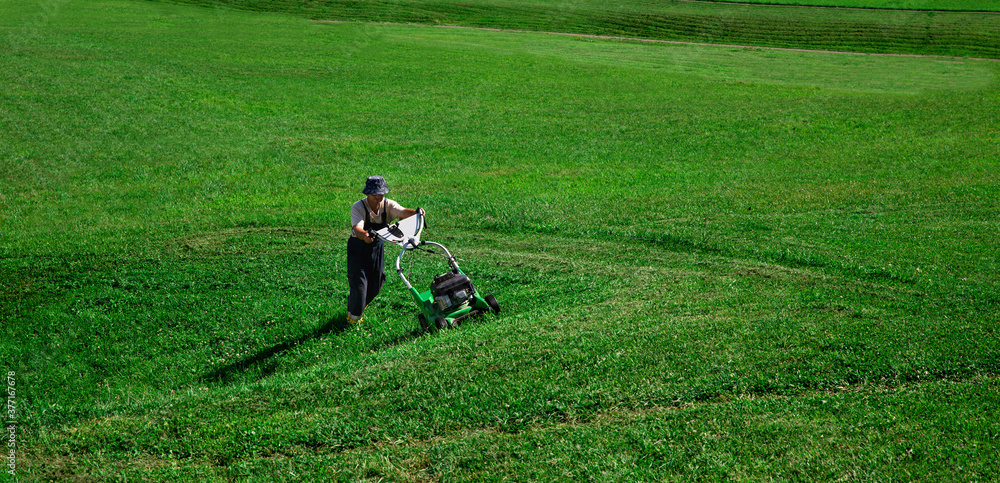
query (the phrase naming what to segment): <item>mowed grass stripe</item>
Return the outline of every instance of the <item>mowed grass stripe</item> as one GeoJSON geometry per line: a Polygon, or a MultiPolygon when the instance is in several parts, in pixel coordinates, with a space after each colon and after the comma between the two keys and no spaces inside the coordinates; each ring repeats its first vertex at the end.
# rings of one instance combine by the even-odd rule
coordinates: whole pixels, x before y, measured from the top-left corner
{"type": "MultiPolygon", "coordinates": [[[[471,250],[469,266],[472,276],[507,296],[507,317],[470,325],[440,337],[406,339],[402,345],[390,342],[410,318],[392,311],[405,312],[405,293],[386,297],[386,307],[370,320],[379,327],[326,334],[275,361],[285,367],[249,373],[225,382],[176,388],[179,396],[156,396],[150,402],[109,401],[97,409],[96,420],[82,419],[67,433],[54,433],[53,448],[98,449],[107,444],[125,444],[132,450],[160,458],[173,454],[226,466],[263,451],[288,457],[318,451],[337,453],[380,446],[381,442],[453,438],[475,428],[515,435],[540,431],[569,422],[590,425],[607,412],[663,408],[697,409],[700,402],[728,403],[743,398],[819,398],[828,393],[887,391],[914,383],[932,383],[944,378],[957,387],[975,387],[983,374],[996,374],[997,348],[974,320],[963,316],[964,308],[929,310],[920,304],[921,295],[878,284],[862,287],[815,272],[666,251],[651,253],[639,245],[622,249],[609,242],[582,245],[572,239],[548,238],[547,248],[516,249],[527,245],[514,239],[498,241],[505,251],[471,250]],[[226,416],[203,427],[195,423],[204,412],[226,416]],[[314,352],[337,360],[316,364],[314,352]],[[613,249],[618,265],[603,265],[613,249]],[[504,260],[485,269],[481,260],[504,260]],[[360,345],[358,352],[345,351],[344,346],[360,345]],[[564,302],[558,306],[544,303],[557,298],[564,302]],[[383,331],[388,322],[397,333],[383,331]]],[[[315,296],[298,294],[306,307],[315,296]]]]}
{"type": "MultiPolygon", "coordinates": [[[[876,53],[922,54],[967,57],[1000,58],[1000,15],[987,13],[841,10],[676,2],[657,6],[647,5],[648,10],[598,2],[555,7],[539,3],[504,4],[440,2],[365,2],[363,7],[357,2],[322,1],[306,3],[293,1],[263,4],[251,1],[234,1],[226,3],[235,8],[265,11],[281,11],[318,19],[437,24],[619,36],[671,40],[876,53]]],[[[181,0],[184,4],[219,5],[198,0],[181,0]]]]}
{"type": "MultiPolygon", "coordinates": [[[[931,481],[949,480],[957,471],[967,478],[989,480],[996,476],[991,464],[994,433],[987,408],[996,405],[1000,389],[995,378],[936,384],[911,384],[892,389],[849,388],[810,394],[803,397],[746,397],[690,405],[609,410],[588,421],[567,421],[516,432],[504,432],[489,427],[449,431],[431,438],[389,438],[338,451],[305,445],[274,452],[267,458],[220,465],[220,460],[191,455],[181,467],[174,458],[152,455],[125,461],[109,455],[95,455],[93,474],[97,477],[123,477],[157,481],[174,481],[197,475],[200,481],[282,481],[298,479],[379,478],[405,482],[437,479],[484,481],[499,478],[554,481],[568,481],[583,478],[643,481],[744,478],[753,479],[785,478],[835,482],[846,475],[876,479],[912,479],[915,472],[931,481]]],[[[76,462],[56,456],[46,475],[52,477],[80,472],[76,462]]],[[[252,446],[268,440],[268,428],[250,425],[242,432],[252,446]]],[[[127,432],[128,419],[96,422],[88,430],[127,432]]],[[[168,433],[175,421],[165,420],[161,430],[168,433]]]]}
{"type": "Polygon", "coordinates": [[[679,0],[684,1],[742,4],[785,5],[792,7],[817,7],[842,8],[918,11],[952,11],[975,12],[1000,12],[1000,6],[990,0],[747,0],[741,1],[719,0],[679,0]]]}

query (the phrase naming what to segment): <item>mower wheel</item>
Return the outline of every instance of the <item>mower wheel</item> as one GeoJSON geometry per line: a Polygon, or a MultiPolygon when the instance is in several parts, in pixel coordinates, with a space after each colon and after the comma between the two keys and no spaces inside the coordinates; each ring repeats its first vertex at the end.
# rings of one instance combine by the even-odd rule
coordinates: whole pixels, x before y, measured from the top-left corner
{"type": "Polygon", "coordinates": [[[444,317],[440,316],[439,316],[435,318],[435,323],[438,329],[445,329],[449,327],[447,321],[444,317]]]}
{"type": "Polygon", "coordinates": [[[430,331],[430,326],[426,319],[426,317],[422,314],[418,314],[417,316],[418,322],[421,328],[425,331],[430,331]]]}
{"type": "Polygon", "coordinates": [[[500,307],[496,299],[492,294],[489,294],[484,297],[484,299],[491,311],[495,314],[499,314],[500,310],[500,307]]]}

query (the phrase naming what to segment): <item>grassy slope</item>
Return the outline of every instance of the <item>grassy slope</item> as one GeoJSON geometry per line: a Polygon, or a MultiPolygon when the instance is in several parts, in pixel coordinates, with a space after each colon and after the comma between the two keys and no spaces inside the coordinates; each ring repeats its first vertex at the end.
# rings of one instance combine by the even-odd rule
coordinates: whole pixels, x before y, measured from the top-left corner
{"type": "Polygon", "coordinates": [[[718,3],[736,3],[808,6],[837,7],[875,9],[932,10],[940,11],[995,12],[1000,11],[1000,6],[989,0],[745,0],[738,2],[730,2],[722,1],[718,3]]]}
{"type": "Polygon", "coordinates": [[[993,14],[952,12],[886,11],[815,8],[796,8],[684,2],[610,2],[606,0],[560,3],[532,1],[513,2],[458,2],[447,0],[412,1],[394,0],[363,2],[344,0],[320,0],[315,2],[238,0],[223,1],[181,0],[186,3],[210,6],[229,5],[243,9],[287,12],[319,19],[455,25],[494,28],[594,34],[683,41],[829,50],[907,54],[923,54],[999,58],[997,35],[1000,16],[993,14]]]}
{"type": "MultiPolygon", "coordinates": [[[[987,409],[997,405],[997,260],[990,256],[996,231],[997,68],[990,63],[842,56],[576,40],[550,36],[348,24],[318,25],[290,18],[135,3],[91,3],[44,10],[6,5],[3,111],[3,268],[3,355],[18,372],[28,445],[21,474],[42,477],[260,479],[315,477],[471,480],[502,475],[518,480],[593,479],[995,479],[996,426],[987,409]],[[387,175],[399,200],[431,212],[431,234],[457,251],[482,288],[499,294],[505,313],[445,335],[418,336],[409,301],[394,278],[365,328],[342,327],[344,207],[355,198],[358,181],[373,171],[387,175]]],[[[410,267],[415,278],[430,276],[432,259],[410,267]]]]}

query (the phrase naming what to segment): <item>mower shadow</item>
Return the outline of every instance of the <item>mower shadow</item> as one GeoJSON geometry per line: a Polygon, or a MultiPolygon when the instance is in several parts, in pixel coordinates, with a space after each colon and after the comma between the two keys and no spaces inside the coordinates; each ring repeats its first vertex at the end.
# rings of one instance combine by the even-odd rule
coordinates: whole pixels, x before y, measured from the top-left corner
{"type": "Polygon", "coordinates": [[[227,383],[239,379],[241,375],[250,369],[259,366],[259,374],[258,379],[266,377],[274,373],[278,366],[277,362],[268,361],[273,357],[305,342],[331,334],[338,334],[345,331],[349,328],[345,317],[335,317],[319,327],[296,338],[283,342],[240,360],[214,370],[198,378],[199,382],[227,383]]]}

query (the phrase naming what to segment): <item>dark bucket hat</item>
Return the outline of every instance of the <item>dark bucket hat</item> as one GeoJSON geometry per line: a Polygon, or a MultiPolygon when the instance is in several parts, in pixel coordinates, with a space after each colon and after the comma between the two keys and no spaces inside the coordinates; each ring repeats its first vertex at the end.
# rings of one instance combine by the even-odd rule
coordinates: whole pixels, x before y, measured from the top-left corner
{"type": "Polygon", "coordinates": [[[389,191],[386,181],[382,176],[371,176],[367,179],[363,194],[369,195],[386,195],[389,191]]]}

